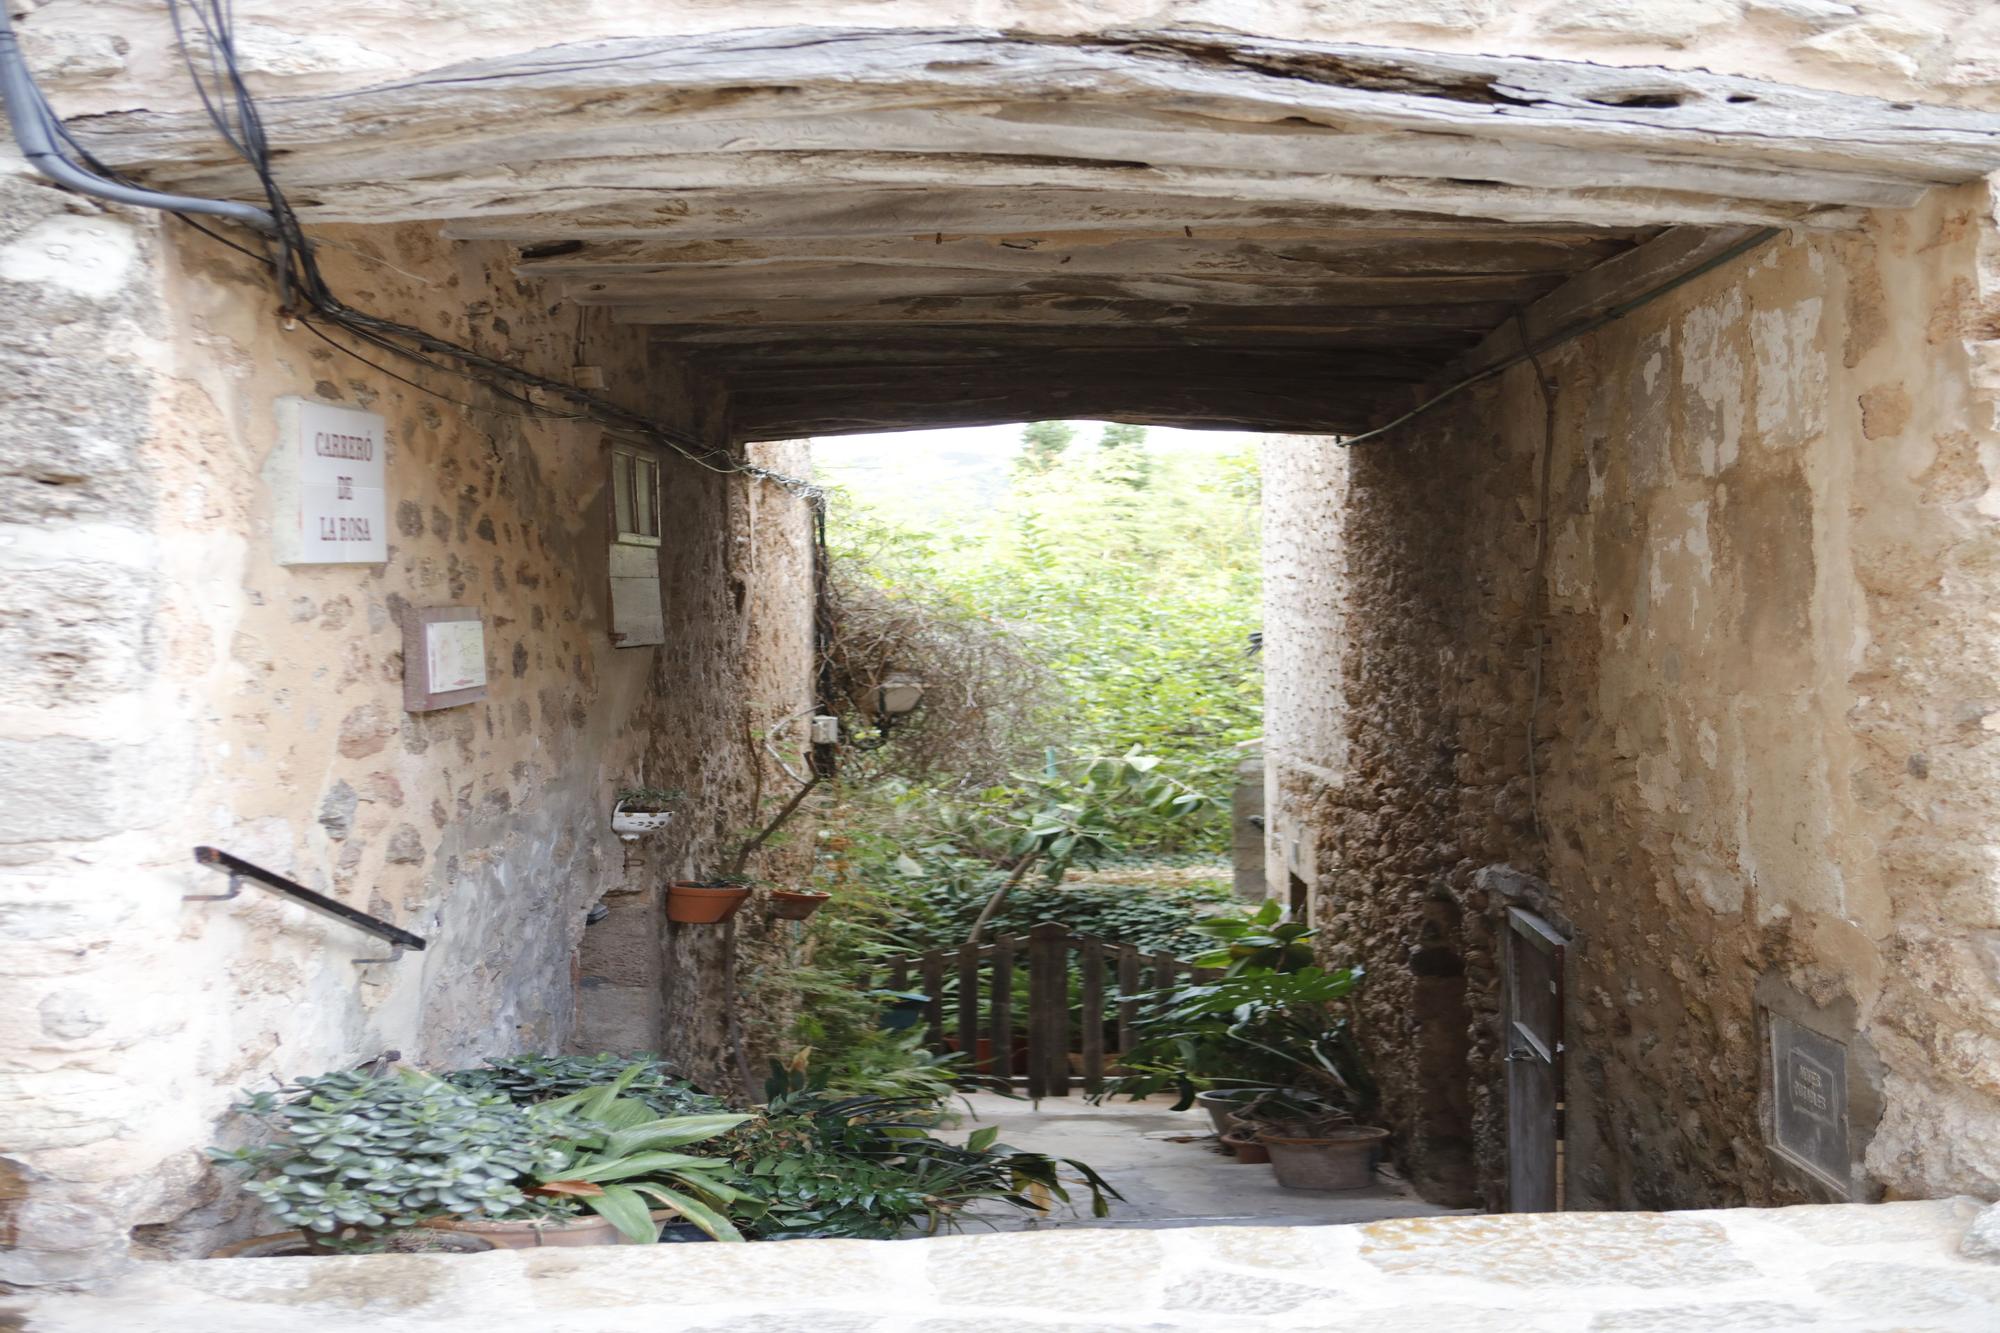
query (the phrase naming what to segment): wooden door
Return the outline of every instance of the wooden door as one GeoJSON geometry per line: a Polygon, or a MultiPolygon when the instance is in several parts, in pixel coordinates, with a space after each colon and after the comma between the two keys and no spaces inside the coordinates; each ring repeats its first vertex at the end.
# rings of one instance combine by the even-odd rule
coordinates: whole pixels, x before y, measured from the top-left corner
{"type": "Polygon", "coordinates": [[[1504,1025],[1508,1136],[1508,1207],[1511,1212],[1556,1211],[1559,1206],[1559,1154],[1563,1092],[1563,988],[1565,941],[1544,919],[1519,908],[1508,908],[1505,946],[1504,1025]]]}

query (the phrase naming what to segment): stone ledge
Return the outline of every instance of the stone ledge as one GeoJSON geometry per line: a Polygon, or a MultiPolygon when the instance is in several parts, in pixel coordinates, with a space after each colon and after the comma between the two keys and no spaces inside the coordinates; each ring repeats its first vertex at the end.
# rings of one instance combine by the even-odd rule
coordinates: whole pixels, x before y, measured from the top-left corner
{"type": "Polygon", "coordinates": [[[552,1250],[461,1256],[394,1256],[163,1263],[139,1268],[95,1294],[48,1294],[0,1309],[0,1325],[44,1333],[396,1333],[445,1330],[643,1333],[981,1333],[985,1330],[1269,1330],[1365,1327],[1374,1330],[1613,1330],[1778,1328],[1976,1330],[2000,1325],[2000,1266],[1963,1258],[1959,1248],[1981,1205],[1960,1200],[1671,1213],[1564,1214],[1403,1219],[1360,1226],[1008,1233],[901,1242],[811,1241],[773,1245],[552,1250]]]}

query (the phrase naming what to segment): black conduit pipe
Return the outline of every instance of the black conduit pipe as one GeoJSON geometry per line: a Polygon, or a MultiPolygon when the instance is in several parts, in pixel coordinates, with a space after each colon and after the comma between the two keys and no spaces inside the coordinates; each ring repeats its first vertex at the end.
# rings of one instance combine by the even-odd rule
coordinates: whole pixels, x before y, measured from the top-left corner
{"type": "Polygon", "coordinates": [[[45,177],[74,192],[125,205],[181,213],[205,214],[235,221],[267,234],[275,234],[278,226],[269,211],[247,203],[191,197],[151,191],[107,180],[77,165],[61,152],[55,133],[55,119],[25,63],[5,4],[0,2],[0,104],[4,106],[16,142],[28,162],[45,177]]]}

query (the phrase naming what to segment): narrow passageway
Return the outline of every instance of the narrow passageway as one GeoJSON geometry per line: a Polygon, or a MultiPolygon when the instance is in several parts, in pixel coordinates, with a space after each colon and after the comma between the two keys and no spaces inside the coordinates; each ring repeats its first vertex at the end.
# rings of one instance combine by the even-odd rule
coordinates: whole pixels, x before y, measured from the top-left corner
{"type": "Polygon", "coordinates": [[[0,15],[0,89],[19,154],[0,163],[0,415],[0,565],[21,592],[0,716],[0,910],[14,917],[0,1138],[0,1333],[877,1332],[2000,1328],[2000,794],[2000,82],[1978,0],[1358,6],[1126,4],[555,6],[523,16],[453,0],[344,6],[73,0],[0,15]],[[1167,1098],[1198,1091],[1220,1107],[1250,1163],[1167,1098]]]}
{"type": "Polygon", "coordinates": [[[1350,1191],[1316,1192],[1290,1190],[1277,1185],[1269,1166],[1242,1164],[1219,1146],[1203,1111],[1174,1112],[1170,1097],[1092,1104],[1080,1098],[1045,1099],[1038,1103],[994,1093],[974,1093],[964,1099],[962,1124],[940,1135],[959,1141],[987,1127],[998,1127],[1000,1142],[1021,1149],[1088,1162],[1125,1196],[1108,1219],[1090,1218],[1085,1197],[1080,1208],[1056,1207],[1041,1217],[1006,1210],[967,1216],[964,1230],[1045,1230],[1087,1228],[1146,1230],[1204,1226],[1321,1226],[1462,1213],[1423,1201],[1404,1183],[1378,1168],[1372,1187],[1350,1191]]]}

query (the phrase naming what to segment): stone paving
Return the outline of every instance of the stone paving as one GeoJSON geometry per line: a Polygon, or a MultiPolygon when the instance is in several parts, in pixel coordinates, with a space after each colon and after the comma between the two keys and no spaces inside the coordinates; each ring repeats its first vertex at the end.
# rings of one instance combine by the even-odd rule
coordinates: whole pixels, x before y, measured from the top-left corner
{"type": "Polygon", "coordinates": [[[1087,1162],[1124,1195],[1108,1219],[1092,1219],[1083,1193],[1073,1196],[1082,1212],[1057,1206],[1045,1218],[1005,1208],[988,1212],[983,1220],[1002,1230],[1162,1228],[1204,1225],[1329,1225],[1447,1214],[1453,1210],[1424,1202],[1405,1184],[1381,1173],[1370,1188],[1329,1193],[1292,1191],[1279,1187],[1268,1165],[1242,1165],[1219,1146],[1205,1111],[1173,1112],[1168,1098],[1090,1105],[1079,1096],[1046,1099],[1040,1102],[977,1093],[965,1099],[968,1114],[944,1135],[961,1139],[980,1128],[995,1127],[1003,1144],[1087,1162]]]}
{"type": "Polygon", "coordinates": [[[145,1265],[97,1295],[43,1295],[0,1310],[0,1329],[25,1333],[767,1333],[1273,1332],[1287,1330],[1453,1333],[1658,1333],[1670,1330],[1812,1330],[1816,1333],[1989,1333],[2000,1326],[2000,1265],[1963,1257],[1958,1248],[1980,1205],[1965,1200],[1698,1212],[1406,1218],[1353,1226],[1016,1233],[891,1242],[841,1241],[523,1251],[480,1254],[207,1261],[145,1265]]]}

